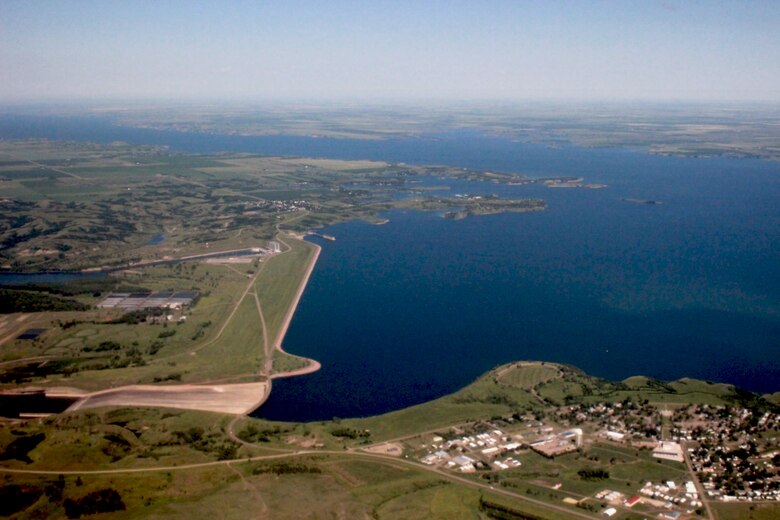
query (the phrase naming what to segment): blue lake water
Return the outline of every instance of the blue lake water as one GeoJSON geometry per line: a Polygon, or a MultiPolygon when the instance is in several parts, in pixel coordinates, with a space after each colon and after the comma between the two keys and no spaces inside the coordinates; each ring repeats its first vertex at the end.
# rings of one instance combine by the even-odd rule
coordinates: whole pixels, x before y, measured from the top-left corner
{"type": "Polygon", "coordinates": [[[70,272],[34,273],[30,274],[24,273],[20,273],[0,272],[0,285],[10,285],[19,286],[29,284],[51,284],[66,283],[76,281],[101,279],[108,275],[104,272],[92,272],[88,273],[70,272]]]}
{"type": "Polygon", "coordinates": [[[257,414],[273,419],[312,420],[375,414],[422,402],[456,390],[497,364],[520,359],[540,359],[574,364],[594,375],[617,380],[638,373],[669,380],[686,376],[733,383],[754,391],[780,391],[780,164],[758,160],[669,158],[622,150],[556,149],[463,133],[441,135],[436,138],[377,142],[297,137],[261,137],[213,136],[121,128],[101,120],[18,118],[0,120],[0,137],[40,137],[165,144],[186,152],[243,151],[257,153],[386,160],[396,162],[439,164],[517,172],[537,176],[573,175],[610,185],[604,190],[565,189],[426,179],[427,185],[451,187],[450,192],[542,197],[548,201],[548,209],[541,213],[492,215],[451,222],[433,214],[395,211],[383,227],[354,221],[327,229],[338,241],[322,242],[323,251],[284,342],[285,350],[320,360],[323,370],[309,376],[275,381],[271,398],[257,414]],[[663,201],[654,206],[624,202],[625,197],[663,201]]]}

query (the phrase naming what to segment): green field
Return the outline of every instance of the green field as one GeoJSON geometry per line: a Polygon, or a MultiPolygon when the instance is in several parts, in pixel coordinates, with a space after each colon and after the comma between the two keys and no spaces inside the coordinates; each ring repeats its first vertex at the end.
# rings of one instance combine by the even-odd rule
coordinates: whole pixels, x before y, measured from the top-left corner
{"type": "Polygon", "coordinates": [[[560,377],[560,370],[554,365],[549,365],[534,363],[519,369],[511,367],[497,376],[498,383],[508,386],[525,389],[530,389],[547,382],[560,377]]]}

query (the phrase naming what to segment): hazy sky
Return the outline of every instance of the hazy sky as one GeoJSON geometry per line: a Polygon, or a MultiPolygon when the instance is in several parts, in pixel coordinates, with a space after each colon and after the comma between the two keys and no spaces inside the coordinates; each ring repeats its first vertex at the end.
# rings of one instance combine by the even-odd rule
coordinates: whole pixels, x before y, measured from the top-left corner
{"type": "Polygon", "coordinates": [[[508,1],[490,0],[446,1],[204,1],[69,1],[1,0],[0,5],[0,101],[15,101],[78,98],[277,99],[526,99],[549,98],[606,99],[715,99],[780,101],[780,1],[712,0],[508,1]]]}

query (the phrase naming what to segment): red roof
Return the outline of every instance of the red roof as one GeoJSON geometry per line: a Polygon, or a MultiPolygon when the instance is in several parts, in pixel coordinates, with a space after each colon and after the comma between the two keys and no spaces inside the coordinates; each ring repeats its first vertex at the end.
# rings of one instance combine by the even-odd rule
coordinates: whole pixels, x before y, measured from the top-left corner
{"type": "Polygon", "coordinates": [[[641,500],[641,496],[637,495],[625,501],[625,505],[629,507],[632,507],[641,500]]]}

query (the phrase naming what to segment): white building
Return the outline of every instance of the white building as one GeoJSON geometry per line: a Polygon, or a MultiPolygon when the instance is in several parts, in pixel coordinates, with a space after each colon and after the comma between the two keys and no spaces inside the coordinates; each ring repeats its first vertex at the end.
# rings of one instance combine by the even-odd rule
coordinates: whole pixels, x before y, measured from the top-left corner
{"type": "Polygon", "coordinates": [[[682,448],[680,444],[675,442],[671,442],[661,441],[652,453],[653,457],[668,460],[679,462],[683,462],[684,460],[682,448]]]}

